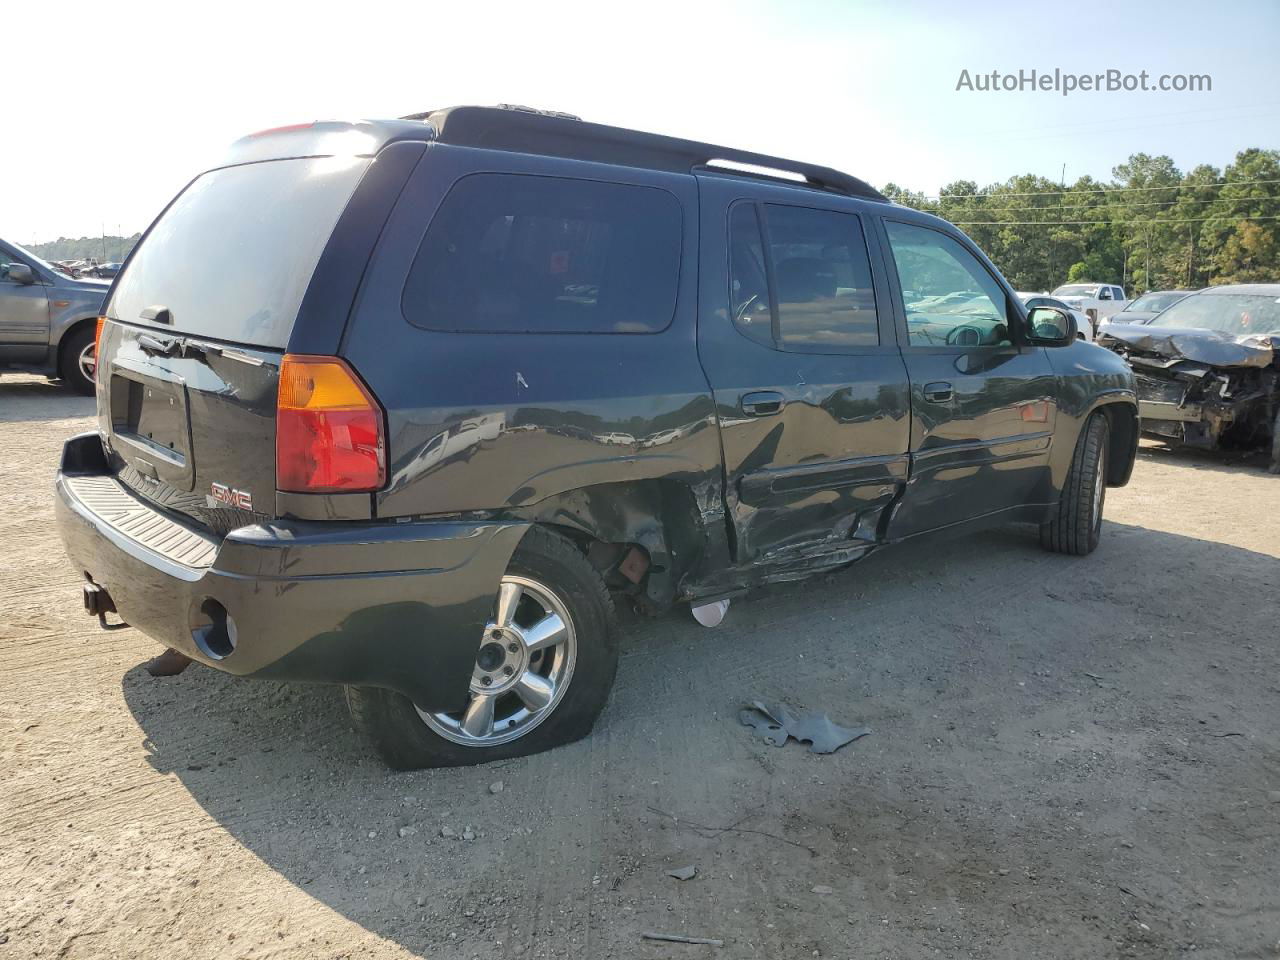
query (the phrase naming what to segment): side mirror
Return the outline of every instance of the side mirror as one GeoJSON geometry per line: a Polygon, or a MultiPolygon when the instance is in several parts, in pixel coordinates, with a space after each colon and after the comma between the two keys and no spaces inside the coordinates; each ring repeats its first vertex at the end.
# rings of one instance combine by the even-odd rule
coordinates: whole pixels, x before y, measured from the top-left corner
{"type": "Polygon", "coordinates": [[[12,282],[23,285],[29,285],[34,283],[35,279],[31,268],[25,264],[13,262],[8,265],[7,272],[7,278],[12,282]]]}
{"type": "Polygon", "coordinates": [[[1028,316],[1029,340],[1035,344],[1045,346],[1067,346],[1075,342],[1078,332],[1074,316],[1056,307],[1044,306],[1032,309],[1028,316]]]}

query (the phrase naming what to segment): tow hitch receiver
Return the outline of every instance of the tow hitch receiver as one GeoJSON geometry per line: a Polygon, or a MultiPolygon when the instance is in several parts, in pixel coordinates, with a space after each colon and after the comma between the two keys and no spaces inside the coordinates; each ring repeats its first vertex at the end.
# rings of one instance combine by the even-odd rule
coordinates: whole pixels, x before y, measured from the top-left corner
{"type": "Polygon", "coordinates": [[[120,629],[129,626],[124,622],[109,624],[106,618],[107,613],[116,611],[115,603],[106,589],[88,579],[82,588],[82,594],[84,606],[87,613],[92,616],[97,616],[101,627],[106,630],[120,629]]]}

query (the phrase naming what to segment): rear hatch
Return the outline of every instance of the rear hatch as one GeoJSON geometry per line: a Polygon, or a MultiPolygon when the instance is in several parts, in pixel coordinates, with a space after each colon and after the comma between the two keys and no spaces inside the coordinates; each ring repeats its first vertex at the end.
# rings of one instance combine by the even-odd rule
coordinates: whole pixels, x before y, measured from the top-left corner
{"type": "Polygon", "coordinates": [[[100,426],[120,480],[143,497],[219,533],[276,514],[275,420],[279,369],[311,280],[334,228],[371,161],[368,155],[271,158],[214,169],[193,180],[152,226],[118,278],[107,303],[98,365],[100,426]]]}

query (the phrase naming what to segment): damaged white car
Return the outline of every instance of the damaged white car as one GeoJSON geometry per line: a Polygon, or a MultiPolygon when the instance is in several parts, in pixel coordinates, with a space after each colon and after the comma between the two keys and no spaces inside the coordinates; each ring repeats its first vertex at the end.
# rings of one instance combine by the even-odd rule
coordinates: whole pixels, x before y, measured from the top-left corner
{"type": "Polygon", "coordinates": [[[1246,284],[1211,287],[1177,302],[1146,325],[1109,324],[1098,342],[1125,357],[1136,376],[1142,432],[1200,449],[1270,450],[1270,472],[1280,473],[1280,284],[1246,284]]]}

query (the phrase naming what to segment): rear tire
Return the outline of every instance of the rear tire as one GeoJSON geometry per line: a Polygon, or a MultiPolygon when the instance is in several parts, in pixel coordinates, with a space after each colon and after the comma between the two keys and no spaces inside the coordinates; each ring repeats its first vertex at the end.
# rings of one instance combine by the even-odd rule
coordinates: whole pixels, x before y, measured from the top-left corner
{"type": "Polygon", "coordinates": [[[533,686],[555,692],[546,708],[533,708],[516,687],[496,696],[489,710],[488,734],[472,738],[462,725],[475,703],[487,694],[476,682],[492,675],[501,685],[501,665],[480,667],[494,646],[491,636],[502,629],[500,604],[495,596],[495,618],[482,630],[477,629],[477,670],[470,686],[468,711],[448,714],[420,711],[408,696],[382,688],[346,686],[346,700],[356,728],[369,739],[378,755],[393,769],[470,765],[535,753],[579,739],[589,733],[606,702],[616,671],[618,656],[613,602],[599,574],[572,542],[544,528],[531,527],[512,556],[503,585],[524,585],[520,618],[506,620],[520,637],[521,650],[544,620],[541,607],[555,607],[567,614],[568,626],[559,644],[534,653],[526,662],[524,651],[519,655],[513,679],[529,675],[533,686]],[[519,732],[520,723],[528,726],[527,732],[519,732]]]}
{"type": "Polygon", "coordinates": [[[86,356],[92,356],[94,348],[96,331],[94,325],[86,324],[76,329],[63,340],[60,350],[59,367],[59,376],[65,385],[75,393],[87,396],[94,394],[96,385],[94,379],[86,365],[86,356]]]}
{"type": "Polygon", "coordinates": [[[1090,553],[1098,546],[1105,495],[1106,462],[1109,423],[1105,414],[1099,411],[1092,414],[1080,432],[1065,485],[1053,518],[1040,526],[1041,545],[1049,551],[1082,556],[1090,553]]]}

